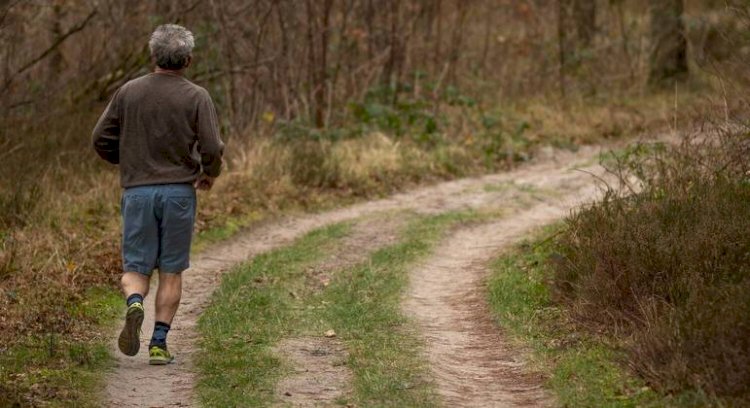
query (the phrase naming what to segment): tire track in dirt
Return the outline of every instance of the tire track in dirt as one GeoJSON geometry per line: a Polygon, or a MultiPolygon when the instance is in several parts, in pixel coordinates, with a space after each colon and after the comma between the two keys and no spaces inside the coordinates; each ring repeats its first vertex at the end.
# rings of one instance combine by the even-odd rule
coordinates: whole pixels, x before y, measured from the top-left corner
{"type": "Polygon", "coordinates": [[[579,204],[591,202],[601,191],[584,178],[570,179],[561,191],[564,196],[548,197],[530,207],[516,212],[500,220],[460,230],[454,233],[437,247],[433,256],[410,273],[410,288],[403,304],[404,311],[417,321],[426,345],[425,352],[437,385],[438,391],[447,407],[528,407],[553,406],[553,401],[542,388],[543,379],[532,373],[524,364],[523,353],[509,346],[493,320],[486,298],[485,279],[488,275],[488,265],[499,252],[517,242],[531,231],[560,219],[579,204]]]}
{"type": "Polygon", "coordinates": [[[568,191],[582,181],[594,183],[590,176],[569,169],[575,164],[590,162],[600,150],[593,148],[582,148],[576,153],[561,152],[541,163],[529,164],[507,173],[453,181],[421,188],[384,199],[372,201],[328,212],[293,217],[263,224],[241,233],[234,238],[207,249],[193,260],[191,269],[185,272],[183,286],[183,298],[170,334],[170,350],[176,354],[176,364],[161,366],[148,366],[146,346],[153,324],[153,295],[148,296],[142,348],[138,356],[130,358],[122,355],[117,350],[114,333],[111,347],[114,358],[114,368],[107,374],[104,399],[109,407],[175,407],[196,405],[192,395],[196,379],[191,357],[197,347],[198,334],[196,328],[198,317],[208,304],[212,292],[218,285],[221,274],[237,264],[248,260],[261,253],[286,245],[306,233],[328,224],[350,220],[379,212],[402,210],[412,210],[418,213],[433,214],[447,211],[486,208],[501,208],[522,195],[516,189],[486,190],[486,186],[501,183],[527,184],[538,188],[559,191],[568,191]]]}

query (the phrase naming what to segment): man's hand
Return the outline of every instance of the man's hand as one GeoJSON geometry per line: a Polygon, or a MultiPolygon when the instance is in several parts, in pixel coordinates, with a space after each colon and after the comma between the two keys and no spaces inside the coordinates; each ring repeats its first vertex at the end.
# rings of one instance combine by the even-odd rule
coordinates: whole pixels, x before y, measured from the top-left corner
{"type": "Polygon", "coordinates": [[[194,187],[199,190],[207,191],[211,189],[214,183],[215,179],[215,178],[208,176],[207,175],[202,173],[194,183],[194,187]]]}

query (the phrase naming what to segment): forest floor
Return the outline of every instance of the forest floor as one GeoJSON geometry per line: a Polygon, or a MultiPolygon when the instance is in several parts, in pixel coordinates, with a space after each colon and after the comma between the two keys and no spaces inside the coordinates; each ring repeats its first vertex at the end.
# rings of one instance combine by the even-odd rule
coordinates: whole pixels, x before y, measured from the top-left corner
{"type": "MultiPolygon", "coordinates": [[[[146,346],[153,323],[153,301],[148,299],[140,354],[132,358],[119,354],[113,335],[112,354],[116,356],[114,366],[107,374],[105,396],[107,406],[149,407],[192,406],[208,402],[199,392],[202,372],[195,360],[205,346],[200,327],[200,317],[216,300],[211,294],[222,285],[222,277],[236,273],[236,268],[267,252],[290,246],[312,231],[345,222],[352,225],[345,237],[325,248],[326,256],[305,269],[309,288],[317,284],[323,291],[338,272],[367,261],[371,254],[402,239],[403,226],[416,219],[460,212],[473,214],[471,222],[450,224],[424,255],[407,262],[404,289],[400,292],[398,309],[418,340],[417,357],[426,363],[424,387],[446,406],[554,406],[554,398],[545,389],[543,376],[527,363],[527,351],[507,339],[488,307],[486,281],[493,259],[534,231],[565,216],[570,211],[597,198],[602,192],[600,181],[607,173],[598,163],[602,147],[583,147],[576,152],[552,151],[510,172],[447,182],[327,212],[296,216],[255,226],[200,252],[184,276],[183,299],[169,336],[170,350],[176,354],[176,363],[166,366],[148,366],[146,346]]],[[[366,399],[355,397],[359,372],[348,366],[350,350],[347,335],[320,332],[312,335],[294,335],[288,330],[281,340],[265,348],[294,369],[274,380],[273,390],[266,390],[269,405],[294,406],[361,406],[366,399]]],[[[253,325],[253,315],[240,316],[249,325],[253,325]]],[[[388,406],[387,395],[379,397],[388,406]]],[[[243,290],[254,291],[252,284],[243,290]]]]}

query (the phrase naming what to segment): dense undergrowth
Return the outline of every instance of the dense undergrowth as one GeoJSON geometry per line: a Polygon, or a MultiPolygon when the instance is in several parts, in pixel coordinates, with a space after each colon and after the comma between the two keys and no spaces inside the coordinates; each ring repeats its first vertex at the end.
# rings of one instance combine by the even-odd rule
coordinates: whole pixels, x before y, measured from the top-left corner
{"type": "Polygon", "coordinates": [[[750,287],[750,186],[748,182],[750,135],[746,129],[701,134],[682,143],[679,147],[639,146],[617,157],[612,167],[621,177],[623,186],[614,186],[602,201],[570,217],[565,230],[558,238],[560,257],[555,257],[554,294],[561,303],[570,307],[579,325],[593,333],[602,333],[625,342],[629,365],[656,390],[666,393],[694,390],[723,399],[731,405],[750,404],[750,298],[747,294],[750,287]]]}
{"type": "Polygon", "coordinates": [[[599,332],[581,331],[577,326],[570,309],[555,301],[550,283],[554,275],[554,265],[547,261],[557,253],[557,243],[554,239],[565,226],[561,223],[547,228],[529,241],[521,243],[512,252],[501,255],[492,266],[492,272],[488,282],[488,299],[493,313],[506,334],[531,351],[530,366],[539,371],[561,407],[587,408],[678,407],[682,408],[705,407],[718,402],[703,393],[692,391],[676,392],[673,396],[661,393],[648,386],[644,380],[621,364],[628,357],[622,348],[622,340],[599,332]]]}

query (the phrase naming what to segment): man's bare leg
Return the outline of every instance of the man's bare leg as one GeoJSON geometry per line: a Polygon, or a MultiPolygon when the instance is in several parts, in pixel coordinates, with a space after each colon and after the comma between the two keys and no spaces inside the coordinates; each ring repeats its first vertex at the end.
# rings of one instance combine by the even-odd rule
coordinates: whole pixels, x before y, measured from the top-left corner
{"type": "Polygon", "coordinates": [[[125,272],[121,279],[122,290],[127,298],[134,294],[139,294],[145,298],[149,291],[150,277],[137,272],[125,272]]]}
{"type": "Polygon", "coordinates": [[[180,303],[182,288],[182,275],[179,273],[160,273],[158,287],[156,298],[155,321],[171,324],[180,303]]]}
{"type": "Polygon", "coordinates": [[[156,299],[155,322],[153,334],[149,345],[150,355],[149,363],[159,365],[171,363],[173,359],[172,355],[167,351],[167,336],[181,299],[182,283],[181,274],[177,273],[159,273],[159,284],[156,299]]]}
{"type": "Polygon", "coordinates": [[[136,355],[140,347],[140,335],[141,327],[144,317],[143,298],[148,294],[150,277],[137,272],[127,272],[122,275],[121,282],[123,291],[128,301],[128,308],[126,316],[126,321],[118,339],[118,346],[123,353],[130,356],[136,355]]]}

